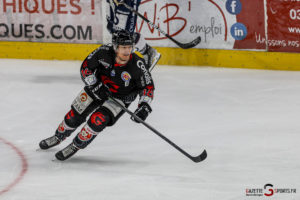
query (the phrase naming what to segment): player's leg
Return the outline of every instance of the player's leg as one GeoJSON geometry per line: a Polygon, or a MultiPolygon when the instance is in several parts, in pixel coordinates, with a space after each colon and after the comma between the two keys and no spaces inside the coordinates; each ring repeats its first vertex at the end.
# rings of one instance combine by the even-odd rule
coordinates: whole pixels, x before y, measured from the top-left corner
{"type": "Polygon", "coordinates": [[[71,110],[67,113],[62,121],[56,130],[54,135],[41,141],[39,145],[41,149],[48,149],[57,145],[67,137],[71,135],[76,129],[78,127],[84,122],[85,122],[88,115],[95,109],[96,109],[99,104],[99,102],[91,97],[92,95],[87,93],[84,89],[78,94],[78,95],[73,102],[71,106],[71,110]]]}
{"type": "MultiPolygon", "coordinates": [[[[108,100],[104,102],[104,103],[101,107],[94,111],[87,122],[81,130],[76,136],[73,140],[72,143],[60,151],[56,153],[55,157],[59,160],[65,160],[74,155],[79,149],[83,149],[87,147],[96,137],[105,128],[108,126],[112,126],[120,117],[124,112],[123,112],[121,108],[116,105],[112,100],[108,100]]],[[[118,101],[123,105],[125,104],[121,101],[118,101]]]]}

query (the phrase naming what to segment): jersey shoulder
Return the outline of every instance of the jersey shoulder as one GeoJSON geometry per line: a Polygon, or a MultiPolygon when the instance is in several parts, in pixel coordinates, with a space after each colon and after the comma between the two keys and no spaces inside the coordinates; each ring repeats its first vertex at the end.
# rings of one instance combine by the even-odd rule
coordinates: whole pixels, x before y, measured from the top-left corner
{"type": "Polygon", "coordinates": [[[95,57],[97,58],[106,57],[113,56],[114,50],[113,52],[113,47],[109,45],[103,45],[101,46],[96,49],[91,53],[88,55],[87,59],[91,59],[95,57]]]}
{"type": "Polygon", "coordinates": [[[151,74],[146,66],[145,61],[145,60],[137,55],[138,54],[133,53],[132,60],[132,65],[134,65],[136,73],[137,74],[143,78],[141,79],[145,79],[146,83],[147,84],[151,84],[152,82],[151,74]]]}
{"type": "Polygon", "coordinates": [[[141,69],[142,68],[144,68],[146,66],[145,61],[144,59],[137,54],[136,53],[132,53],[132,64],[141,69]]]}

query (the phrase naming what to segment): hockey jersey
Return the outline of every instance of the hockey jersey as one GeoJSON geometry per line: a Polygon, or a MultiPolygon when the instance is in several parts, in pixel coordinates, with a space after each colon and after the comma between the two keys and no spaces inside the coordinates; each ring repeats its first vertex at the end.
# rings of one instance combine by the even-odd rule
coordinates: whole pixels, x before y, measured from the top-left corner
{"type": "Polygon", "coordinates": [[[107,45],[103,45],[91,53],[83,62],[81,66],[81,76],[83,81],[88,85],[95,84],[99,84],[100,81],[107,87],[108,87],[113,97],[123,100],[126,103],[131,103],[136,98],[137,94],[140,94],[140,99],[139,104],[143,102],[150,104],[153,98],[154,86],[153,80],[150,73],[146,67],[144,60],[136,54],[132,53],[128,62],[124,65],[117,64],[115,61],[116,55],[114,50],[112,46],[107,45]],[[90,80],[88,79],[90,75],[95,75],[96,80],[90,80]]]}

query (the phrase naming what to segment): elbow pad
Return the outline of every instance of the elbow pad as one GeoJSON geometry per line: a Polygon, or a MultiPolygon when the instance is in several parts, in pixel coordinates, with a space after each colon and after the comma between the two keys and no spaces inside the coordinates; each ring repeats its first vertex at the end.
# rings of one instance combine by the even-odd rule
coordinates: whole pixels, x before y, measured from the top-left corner
{"type": "Polygon", "coordinates": [[[85,77],[83,80],[86,85],[89,86],[95,85],[97,83],[97,79],[95,75],[96,74],[92,74],[90,75],[85,77]]]}

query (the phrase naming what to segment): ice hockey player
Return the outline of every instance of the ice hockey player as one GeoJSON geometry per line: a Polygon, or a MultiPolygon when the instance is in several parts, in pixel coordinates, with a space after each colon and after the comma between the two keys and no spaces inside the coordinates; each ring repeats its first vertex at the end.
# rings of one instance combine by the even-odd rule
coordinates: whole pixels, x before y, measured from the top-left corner
{"type": "Polygon", "coordinates": [[[135,32],[136,25],[137,19],[137,15],[126,8],[122,3],[125,3],[133,8],[138,11],[139,5],[140,7],[141,0],[106,0],[109,4],[107,12],[107,28],[110,33],[113,33],[118,30],[126,30],[134,36],[136,50],[140,52],[143,56],[145,60],[146,64],[150,70],[154,67],[159,60],[161,56],[161,54],[157,52],[157,50],[153,48],[148,44],[146,42],[143,36],[139,33],[135,32]]]}
{"type": "MultiPolygon", "coordinates": [[[[43,140],[39,143],[40,149],[48,149],[57,145],[73,133],[82,123],[86,122],[81,130],[69,145],[60,151],[58,151],[55,155],[58,160],[65,160],[75,154],[78,150],[83,149],[94,140],[97,135],[107,126],[113,126],[116,122],[125,112],[110,98],[113,98],[126,107],[128,107],[136,98],[139,94],[138,108],[135,110],[135,114],[144,121],[152,110],[150,104],[153,98],[154,84],[151,75],[145,65],[144,59],[133,53],[134,43],[134,38],[129,32],[122,30],[114,32],[112,40],[113,45],[103,45],[91,53],[83,62],[81,66],[81,78],[85,84],[84,88],[75,99],[71,105],[71,109],[66,115],[53,136],[43,140]]],[[[136,119],[131,119],[137,122],[136,119]]]]}

